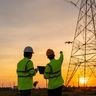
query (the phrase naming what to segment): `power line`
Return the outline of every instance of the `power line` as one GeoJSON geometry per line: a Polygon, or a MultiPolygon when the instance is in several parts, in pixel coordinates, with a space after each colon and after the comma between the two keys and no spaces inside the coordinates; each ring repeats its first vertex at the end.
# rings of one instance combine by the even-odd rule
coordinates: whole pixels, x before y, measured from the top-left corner
{"type": "Polygon", "coordinates": [[[76,7],[78,8],[76,9],[80,9],[78,6],[78,4],[80,0],[78,0],[75,4],[73,1],[67,0],[63,0],[66,2],[70,4],[75,6],[76,7]]]}

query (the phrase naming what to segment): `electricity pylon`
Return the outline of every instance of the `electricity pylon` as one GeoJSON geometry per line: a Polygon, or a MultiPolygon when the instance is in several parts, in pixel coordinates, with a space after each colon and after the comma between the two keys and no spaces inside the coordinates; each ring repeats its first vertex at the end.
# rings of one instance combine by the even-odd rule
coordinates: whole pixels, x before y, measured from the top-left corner
{"type": "MultiPolygon", "coordinates": [[[[80,76],[84,77],[84,81],[87,77],[87,84],[88,82],[88,81],[92,74],[96,77],[96,5],[95,0],[81,0],[80,3],[79,14],[78,16],[76,28],[73,43],[72,41],[73,45],[72,43],[72,49],[69,63],[66,79],[65,85],[68,86],[73,77],[77,71],[80,72],[80,76]]],[[[84,82],[84,86],[86,85],[84,82]]]]}

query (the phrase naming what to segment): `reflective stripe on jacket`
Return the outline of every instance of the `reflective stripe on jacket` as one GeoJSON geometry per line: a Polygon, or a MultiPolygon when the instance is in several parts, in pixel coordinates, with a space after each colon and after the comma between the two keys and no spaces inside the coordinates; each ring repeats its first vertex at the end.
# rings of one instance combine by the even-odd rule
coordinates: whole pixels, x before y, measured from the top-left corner
{"type": "Polygon", "coordinates": [[[64,82],[61,74],[61,68],[63,60],[63,54],[64,53],[60,54],[60,56],[58,60],[54,59],[51,60],[46,66],[44,73],[44,78],[47,79],[48,79],[48,89],[52,89],[57,88],[63,85],[64,82]]]}
{"type": "Polygon", "coordinates": [[[27,58],[24,58],[18,62],[17,67],[18,83],[18,89],[21,90],[32,89],[33,88],[33,84],[32,86],[33,82],[33,78],[32,78],[36,73],[34,69],[33,62],[27,58]]]}
{"type": "Polygon", "coordinates": [[[46,64],[50,67],[51,71],[49,72],[47,72],[45,71],[46,74],[49,74],[49,77],[47,78],[55,78],[61,75],[61,70],[57,69],[59,70],[53,72],[53,70],[50,64],[46,64]]]}

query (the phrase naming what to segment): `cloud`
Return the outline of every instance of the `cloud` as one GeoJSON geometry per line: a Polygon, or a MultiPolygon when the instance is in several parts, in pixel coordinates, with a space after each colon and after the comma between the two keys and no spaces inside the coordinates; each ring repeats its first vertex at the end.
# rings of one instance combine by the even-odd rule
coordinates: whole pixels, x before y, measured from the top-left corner
{"type": "Polygon", "coordinates": [[[0,22],[1,20],[0,26],[7,26],[5,27],[11,26],[15,27],[30,26],[30,24],[32,25],[37,24],[35,25],[39,24],[40,25],[42,23],[47,23],[48,21],[50,22],[54,21],[53,22],[57,20],[57,21],[61,19],[61,20],[65,18],[66,18],[67,14],[66,16],[65,13],[69,14],[69,17],[70,16],[70,12],[72,13],[71,14],[75,12],[74,11],[70,11],[70,9],[67,7],[68,8],[67,11],[65,7],[64,3],[65,4],[63,0],[52,0],[54,1],[50,0],[26,0],[28,1],[24,0],[6,0],[8,1],[1,0],[0,3],[0,22]],[[69,9],[69,12],[68,11],[69,9]]]}

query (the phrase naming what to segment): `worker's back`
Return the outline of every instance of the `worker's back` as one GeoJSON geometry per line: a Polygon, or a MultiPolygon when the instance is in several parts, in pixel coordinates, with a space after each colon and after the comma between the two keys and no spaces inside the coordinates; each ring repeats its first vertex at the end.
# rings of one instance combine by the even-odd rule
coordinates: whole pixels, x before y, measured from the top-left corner
{"type": "Polygon", "coordinates": [[[35,68],[33,66],[33,62],[27,58],[23,58],[22,61],[21,59],[17,65],[17,69],[18,81],[18,88],[19,90],[32,89],[33,85],[32,84],[33,81],[32,74],[33,73],[35,74],[35,71],[34,70],[32,71],[34,72],[30,72],[27,70],[33,69],[35,68]]]}
{"type": "Polygon", "coordinates": [[[63,54],[61,54],[59,59],[58,60],[54,59],[50,60],[50,61],[46,66],[44,74],[44,77],[48,79],[49,81],[48,85],[48,89],[53,89],[59,87],[63,85],[64,81],[61,74],[61,68],[63,60],[63,54]]]}

